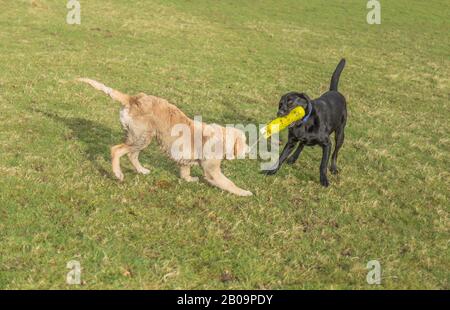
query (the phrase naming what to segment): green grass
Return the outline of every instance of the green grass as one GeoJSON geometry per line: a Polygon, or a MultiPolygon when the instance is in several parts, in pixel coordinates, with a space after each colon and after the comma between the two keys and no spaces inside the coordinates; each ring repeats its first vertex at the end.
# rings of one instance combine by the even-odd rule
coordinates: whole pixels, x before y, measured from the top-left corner
{"type": "Polygon", "coordinates": [[[81,1],[82,25],[67,25],[65,1],[46,0],[0,2],[0,289],[60,288],[121,289],[308,289],[450,289],[449,219],[450,113],[449,3],[444,0],[412,0],[382,1],[382,25],[372,27],[366,23],[366,2],[361,0],[313,1],[278,0],[216,1],[81,1]],[[340,176],[330,176],[331,186],[326,190],[319,185],[320,148],[307,148],[295,167],[285,166],[274,178],[259,175],[259,161],[249,160],[225,162],[222,169],[237,185],[256,193],[252,198],[238,198],[203,183],[189,184],[178,179],[176,166],[153,144],[141,156],[143,164],[153,170],[149,176],[136,175],[125,158],[122,162],[125,178],[123,185],[112,178],[108,147],[123,141],[118,116],[119,105],[87,86],[70,82],[76,77],[89,76],[127,93],[145,92],[167,98],[190,116],[201,115],[206,122],[231,123],[264,123],[275,116],[280,95],[294,89],[316,96],[327,89],[332,71],[342,56],[349,62],[341,78],[340,90],[347,96],[349,113],[346,138],[339,160],[340,176]],[[81,262],[83,286],[70,286],[65,283],[67,261],[74,259],[81,262]],[[366,262],[377,258],[382,265],[382,285],[373,287],[366,283],[366,262]]]}

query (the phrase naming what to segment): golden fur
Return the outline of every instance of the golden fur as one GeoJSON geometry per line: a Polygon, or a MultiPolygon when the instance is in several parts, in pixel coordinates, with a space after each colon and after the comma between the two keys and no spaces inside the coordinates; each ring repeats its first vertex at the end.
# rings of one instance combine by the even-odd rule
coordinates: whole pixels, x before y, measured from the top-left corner
{"type": "Polygon", "coordinates": [[[205,178],[209,183],[224,190],[239,196],[249,196],[253,194],[238,187],[222,174],[220,167],[223,158],[210,158],[194,148],[191,151],[191,156],[180,158],[174,158],[171,151],[172,145],[177,138],[171,134],[173,126],[180,124],[187,125],[191,132],[191,139],[194,139],[194,127],[200,128],[203,147],[208,141],[227,144],[232,143],[232,154],[228,153],[224,154],[228,160],[244,156],[248,149],[246,142],[245,134],[241,130],[226,128],[213,124],[197,123],[189,118],[178,108],[164,99],[142,93],[132,96],[120,92],[91,79],[81,78],[77,80],[87,83],[95,88],[104,92],[122,104],[120,119],[126,133],[126,139],[125,143],[111,147],[112,167],[115,176],[122,181],[124,177],[120,167],[120,158],[127,154],[132,164],[138,173],[147,174],[151,171],[142,166],[138,160],[139,152],[149,145],[154,136],[164,152],[177,162],[180,168],[180,177],[188,182],[199,181],[190,175],[190,166],[199,164],[203,169],[205,178]],[[227,130],[235,131],[233,135],[225,134],[227,130]],[[232,141],[226,141],[227,137],[232,141]]]}

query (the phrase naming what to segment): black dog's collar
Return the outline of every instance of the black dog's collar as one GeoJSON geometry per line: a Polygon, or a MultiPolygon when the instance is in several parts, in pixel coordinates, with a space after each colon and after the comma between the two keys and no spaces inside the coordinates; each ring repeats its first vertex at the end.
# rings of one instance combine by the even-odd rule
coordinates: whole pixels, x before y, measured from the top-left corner
{"type": "MultiPolygon", "coordinates": [[[[307,122],[311,116],[312,112],[312,104],[310,100],[307,100],[308,104],[308,113],[301,121],[299,125],[301,125],[307,122]]],[[[298,98],[293,102],[296,103],[297,103],[298,98]]]]}

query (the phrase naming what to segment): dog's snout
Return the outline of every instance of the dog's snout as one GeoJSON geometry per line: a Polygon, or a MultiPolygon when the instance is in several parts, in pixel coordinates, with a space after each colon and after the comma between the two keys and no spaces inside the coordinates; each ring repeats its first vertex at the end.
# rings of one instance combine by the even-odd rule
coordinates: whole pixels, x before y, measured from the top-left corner
{"type": "Polygon", "coordinates": [[[286,115],[287,113],[287,112],[283,110],[279,110],[277,114],[277,117],[282,117],[286,115]]]}

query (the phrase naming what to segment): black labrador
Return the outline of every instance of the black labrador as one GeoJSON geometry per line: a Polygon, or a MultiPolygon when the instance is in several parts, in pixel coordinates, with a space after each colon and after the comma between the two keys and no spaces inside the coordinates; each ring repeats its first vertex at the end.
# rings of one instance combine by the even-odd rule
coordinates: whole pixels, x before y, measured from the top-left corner
{"type": "Polygon", "coordinates": [[[338,153],[344,141],[344,130],[347,119],[346,100],[344,96],[338,92],[338,85],[340,76],[346,64],[345,59],[342,59],[333,73],[330,85],[330,90],[315,100],[311,100],[305,93],[291,92],[282,96],[279,103],[278,116],[281,117],[289,114],[292,109],[298,106],[302,106],[306,112],[306,116],[301,120],[294,123],[289,126],[289,130],[288,141],[281,154],[278,161],[272,169],[263,171],[266,175],[273,175],[278,171],[286,160],[288,164],[294,164],[300,155],[305,145],[308,146],[321,145],[323,152],[320,168],[320,182],[323,186],[328,187],[329,183],[327,176],[327,170],[331,149],[330,135],[335,131],[335,148],[332,157],[332,161],[330,170],[333,174],[337,174],[338,170],[336,164],[338,153]],[[290,158],[289,156],[297,144],[299,145],[294,153],[290,158]]]}

